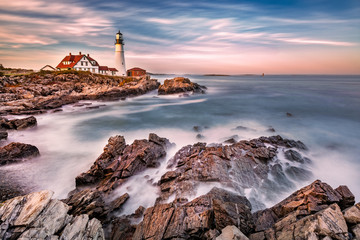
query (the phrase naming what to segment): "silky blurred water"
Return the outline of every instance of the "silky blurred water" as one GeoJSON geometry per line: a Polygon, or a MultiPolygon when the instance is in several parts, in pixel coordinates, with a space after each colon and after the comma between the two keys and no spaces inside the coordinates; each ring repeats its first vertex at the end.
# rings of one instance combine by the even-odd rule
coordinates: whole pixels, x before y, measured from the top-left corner
{"type": "MultiPolygon", "coordinates": [[[[360,195],[360,76],[274,76],[206,76],[188,75],[191,80],[208,87],[207,94],[184,96],[175,95],[158,97],[156,91],[137,97],[115,102],[92,102],[93,106],[106,104],[98,109],[88,109],[84,107],[65,106],[61,112],[38,115],[38,126],[34,129],[10,132],[7,142],[16,141],[33,144],[40,149],[41,157],[22,163],[0,167],[3,177],[10,174],[33,189],[52,189],[56,197],[63,198],[75,187],[75,178],[78,174],[87,170],[101,153],[109,137],[115,135],[124,135],[128,144],[137,139],[147,138],[148,134],[153,132],[176,143],[176,148],[168,152],[168,159],[182,146],[195,143],[199,141],[210,143],[220,143],[232,136],[237,135],[238,139],[249,139],[260,136],[279,135],[296,140],[301,140],[310,148],[309,155],[315,164],[311,167],[315,176],[306,182],[295,182],[296,187],[301,187],[318,178],[333,186],[348,185],[359,201],[360,195]],[[193,126],[200,126],[204,138],[200,140],[196,138],[197,132],[193,131],[193,126]],[[274,133],[267,131],[271,126],[277,131],[274,133]],[[236,130],[237,125],[248,129],[236,130]],[[293,117],[288,117],[285,113],[291,113],[293,117]]],[[[166,169],[151,170],[158,180],[166,169]]],[[[152,76],[162,81],[175,76],[152,76]]],[[[290,193],[280,193],[275,202],[290,193]]],[[[151,185],[149,193],[155,191],[151,185]]],[[[156,198],[156,192],[152,195],[151,199],[156,198]]]]}

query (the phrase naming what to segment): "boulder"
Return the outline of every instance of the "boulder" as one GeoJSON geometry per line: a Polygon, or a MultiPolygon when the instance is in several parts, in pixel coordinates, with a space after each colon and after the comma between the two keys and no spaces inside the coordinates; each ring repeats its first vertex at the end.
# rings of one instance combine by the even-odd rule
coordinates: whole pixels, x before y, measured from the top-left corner
{"type": "Polygon", "coordinates": [[[5,131],[0,131],[0,140],[6,139],[4,140],[6,140],[8,136],[8,133],[5,131]]]}
{"type": "Polygon", "coordinates": [[[101,223],[97,219],[93,218],[90,221],[88,215],[81,215],[74,218],[68,214],[69,206],[59,200],[51,199],[53,192],[49,191],[41,191],[18,197],[8,200],[1,205],[0,210],[0,239],[85,239],[105,239],[101,223]]]}
{"type": "Polygon", "coordinates": [[[5,118],[1,118],[0,121],[0,128],[5,129],[10,129],[19,130],[27,128],[36,126],[37,125],[37,121],[35,117],[33,116],[32,116],[25,118],[21,119],[17,119],[9,120],[5,118]]]}
{"type": "Polygon", "coordinates": [[[353,225],[352,229],[351,229],[354,235],[355,239],[360,239],[360,224],[358,224],[354,226],[353,225]]]}
{"type": "Polygon", "coordinates": [[[237,227],[233,225],[228,225],[230,226],[225,227],[222,231],[221,235],[216,238],[216,240],[249,240],[237,227]]]}
{"type": "Polygon", "coordinates": [[[24,159],[40,156],[40,153],[37,147],[33,146],[33,145],[15,142],[14,142],[2,147],[0,147],[0,165],[20,161],[24,159]]]}
{"type": "Polygon", "coordinates": [[[173,79],[166,79],[163,84],[159,86],[158,90],[158,94],[161,95],[171,94],[187,92],[200,93],[205,93],[205,91],[206,87],[192,82],[187,78],[181,77],[177,77],[173,79]]]}
{"type": "Polygon", "coordinates": [[[344,210],[343,213],[345,219],[347,223],[352,224],[360,224],[360,203],[357,203],[357,204],[344,210]]]}
{"type": "Polygon", "coordinates": [[[341,196],[341,199],[339,203],[339,207],[340,205],[341,209],[344,209],[353,206],[355,203],[355,197],[352,193],[347,186],[343,185],[342,185],[335,189],[341,196]]]}

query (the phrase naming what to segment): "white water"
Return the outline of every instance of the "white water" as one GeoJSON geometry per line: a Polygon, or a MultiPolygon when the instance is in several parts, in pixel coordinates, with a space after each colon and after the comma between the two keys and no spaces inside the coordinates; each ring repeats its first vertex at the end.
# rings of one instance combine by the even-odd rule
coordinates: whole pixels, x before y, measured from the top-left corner
{"type": "MultiPolygon", "coordinates": [[[[159,169],[149,169],[138,175],[130,178],[128,182],[116,191],[113,198],[127,192],[132,196],[125,206],[125,213],[131,213],[140,205],[147,207],[154,203],[159,191],[154,185],[166,171],[166,161],[181,147],[198,142],[220,143],[236,134],[239,139],[249,139],[277,134],[296,140],[302,140],[309,148],[308,157],[313,160],[312,170],[315,177],[306,182],[294,182],[295,188],[278,195],[276,199],[267,202],[262,196],[257,196],[269,206],[280,200],[296,189],[318,179],[328,183],[335,188],[339,185],[348,185],[359,202],[360,196],[359,176],[360,167],[359,152],[360,117],[359,102],[360,82],[358,77],[341,79],[330,77],[330,79],[307,76],[299,77],[274,76],[269,80],[253,77],[221,77],[221,79],[191,76],[191,80],[209,86],[208,94],[187,97],[169,96],[156,97],[156,91],[139,97],[117,102],[92,102],[93,105],[107,105],[96,109],[68,106],[63,107],[63,112],[45,114],[36,116],[39,125],[32,129],[21,131],[10,131],[7,142],[17,141],[32,144],[38,147],[41,153],[41,157],[17,164],[0,167],[0,171],[7,171],[34,190],[47,189],[53,190],[57,198],[65,198],[68,192],[74,189],[76,176],[82,172],[87,171],[95,160],[100,155],[110,136],[123,135],[129,145],[136,139],[147,139],[149,133],[153,132],[177,144],[170,152],[159,169]],[[201,126],[203,139],[198,140],[192,126],[201,126]],[[276,129],[276,133],[266,132],[270,125],[276,129]],[[236,126],[243,126],[249,128],[244,130],[235,130],[236,126]],[[285,112],[292,112],[295,117],[287,118],[285,112]]],[[[211,189],[211,185],[201,185],[196,195],[204,194],[211,189]]],[[[250,189],[245,189],[245,195],[250,196],[257,195],[250,189]]]]}

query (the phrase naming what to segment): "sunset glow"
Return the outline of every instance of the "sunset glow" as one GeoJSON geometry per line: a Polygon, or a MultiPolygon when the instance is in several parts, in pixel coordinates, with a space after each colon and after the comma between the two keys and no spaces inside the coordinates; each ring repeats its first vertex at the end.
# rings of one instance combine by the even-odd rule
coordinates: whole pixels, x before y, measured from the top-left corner
{"type": "Polygon", "coordinates": [[[73,1],[51,2],[43,0],[24,0],[8,1],[0,0],[1,5],[0,16],[1,27],[0,36],[0,63],[7,67],[15,67],[39,69],[47,64],[56,66],[61,59],[70,52],[76,53],[80,51],[89,54],[105,65],[113,65],[114,43],[114,35],[120,28],[125,40],[125,56],[128,68],[138,66],[155,73],[211,73],[234,74],[254,73],[287,74],[360,74],[360,2],[356,0],[344,1],[289,1],[285,3],[264,1],[195,1],[184,1],[180,3],[165,1],[89,1],[83,2],[73,1]]]}

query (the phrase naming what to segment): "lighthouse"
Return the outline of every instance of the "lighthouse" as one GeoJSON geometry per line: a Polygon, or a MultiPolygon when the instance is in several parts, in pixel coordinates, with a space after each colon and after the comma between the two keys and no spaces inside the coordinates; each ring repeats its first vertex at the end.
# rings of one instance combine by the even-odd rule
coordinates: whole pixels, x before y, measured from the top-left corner
{"type": "Polygon", "coordinates": [[[124,55],[124,42],[122,34],[119,29],[117,35],[116,33],[115,46],[115,66],[118,71],[118,75],[122,76],[126,76],[125,58],[124,55]]]}

